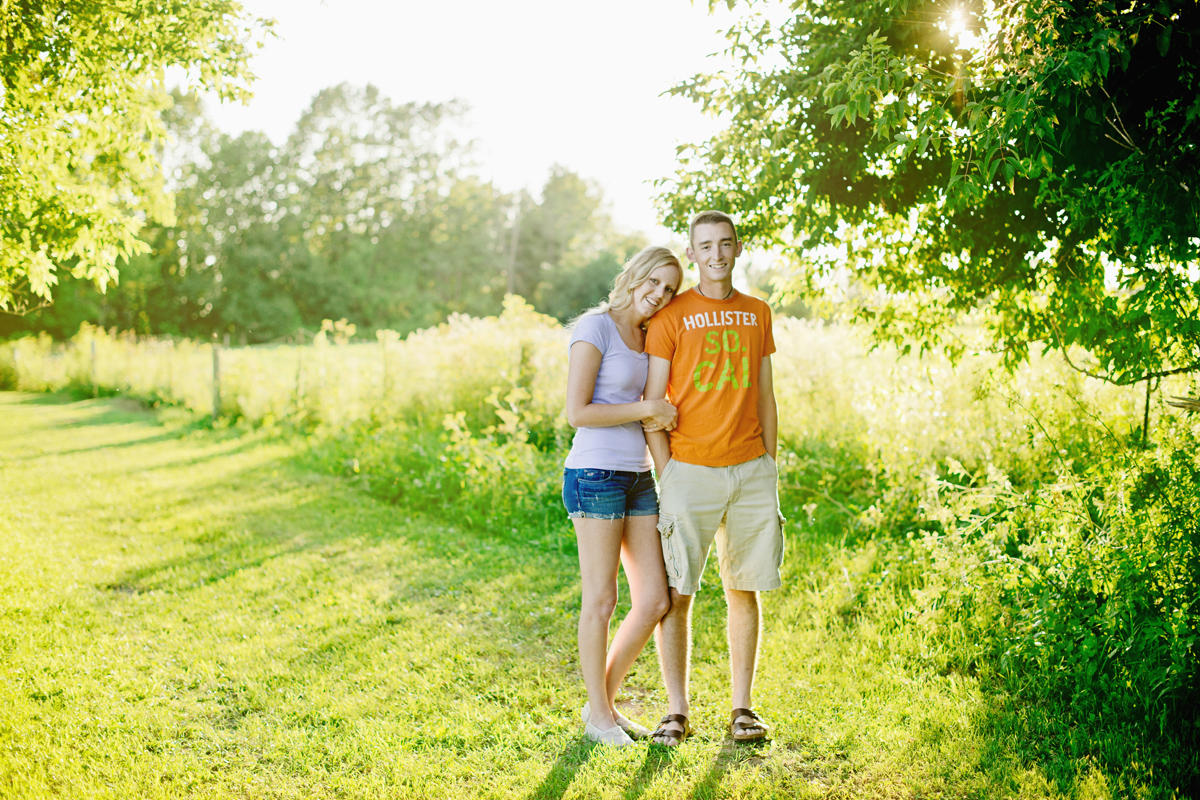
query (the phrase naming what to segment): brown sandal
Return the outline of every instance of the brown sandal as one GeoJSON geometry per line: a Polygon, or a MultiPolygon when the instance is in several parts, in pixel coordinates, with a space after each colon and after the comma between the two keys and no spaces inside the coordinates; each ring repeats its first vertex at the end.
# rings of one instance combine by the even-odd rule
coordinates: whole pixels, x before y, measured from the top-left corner
{"type": "Polygon", "coordinates": [[[730,730],[733,740],[740,743],[758,742],[766,738],[769,733],[769,727],[749,708],[737,708],[731,712],[730,730]],[[740,717],[749,717],[755,722],[747,723],[737,722],[740,717]]]}
{"type": "Polygon", "coordinates": [[[662,718],[658,726],[650,735],[652,743],[660,746],[675,747],[682,743],[692,732],[687,716],[680,714],[668,714],[662,718]],[[671,723],[675,723],[681,726],[682,730],[678,731],[665,727],[671,723]],[[669,741],[658,741],[664,739],[669,741]]]}

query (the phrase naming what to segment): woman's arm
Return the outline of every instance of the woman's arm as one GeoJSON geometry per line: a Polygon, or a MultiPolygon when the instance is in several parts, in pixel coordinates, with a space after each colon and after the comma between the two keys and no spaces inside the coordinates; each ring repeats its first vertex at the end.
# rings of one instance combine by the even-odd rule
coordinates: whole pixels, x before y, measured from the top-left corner
{"type": "MultiPolygon", "coordinates": [[[[650,355],[649,360],[648,377],[644,397],[653,399],[666,397],[669,381],[670,361],[657,356],[650,355]]],[[[658,429],[644,432],[657,475],[661,476],[667,462],[670,458],[670,446],[668,437],[665,429],[658,429]]]]}
{"type": "Polygon", "coordinates": [[[617,404],[591,403],[602,358],[600,350],[590,342],[578,341],[570,346],[566,407],[568,422],[573,427],[605,427],[650,420],[669,429],[675,425],[676,409],[665,400],[644,400],[633,403],[617,404]]]}

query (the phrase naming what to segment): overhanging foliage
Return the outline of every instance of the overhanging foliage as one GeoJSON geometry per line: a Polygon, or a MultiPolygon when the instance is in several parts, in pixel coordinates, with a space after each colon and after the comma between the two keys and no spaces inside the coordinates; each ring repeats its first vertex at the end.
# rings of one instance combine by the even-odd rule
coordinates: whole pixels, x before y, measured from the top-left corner
{"type": "Polygon", "coordinates": [[[49,301],[60,269],[103,286],[117,278],[117,262],[148,249],[136,236],[146,221],[173,222],[172,205],[154,149],[164,133],[159,113],[171,103],[163,85],[167,68],[184,69],[192,86],[215,91],[223,100],[248,98],[250,48],[257,32],[269,30],[271,22],[247,18],[240,3],[229,0],[178,0],[151,3],[127,0],[0,0],[0,310],[19,312],[36,303],[49,301]]]}
{"type": "Polygon", "coordinates": [[[799,0],[790,4],[747,0],[748,14],[727,32],[736,69],[724,74],[698,76],[674,89],[728,120],[728,127],[708,142],[681,150],[681,168],[661,197],[675,226],[683,228],[688,213],[700,207],[720,207],[741,217],[747,238],[782,247],[795,258],[790,288],[817,295],[833,281],[852,275],[854,310],[883,340],[945,347],[953,355],[968,345],[948,331],[963,314],[983,308],[992,346],[1003,351],[1010,367],[1027,357],[1032,342],[1059,349],[1083,346],[1093,359],[1082,368],[1121,384],[1196,366],[1200,359],[1200,294],[1196,289],[1200,247],[1200,5],[1193,0],[1168,0],[1146,5],[1128,0],[976,0],[959,4],[902,0],[799,0]]]}

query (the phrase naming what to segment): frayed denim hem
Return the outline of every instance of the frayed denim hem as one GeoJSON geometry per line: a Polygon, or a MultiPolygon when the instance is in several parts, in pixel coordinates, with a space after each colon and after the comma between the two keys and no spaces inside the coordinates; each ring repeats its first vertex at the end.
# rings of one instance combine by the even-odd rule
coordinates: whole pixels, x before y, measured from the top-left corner
{"type": "Polygon", "coordinates": [[[626,513],[614,514],[601,514],[579,511],[581,512],[568,512],[568,519],[589,519],[616,520],[625,519],[626,513]]]}

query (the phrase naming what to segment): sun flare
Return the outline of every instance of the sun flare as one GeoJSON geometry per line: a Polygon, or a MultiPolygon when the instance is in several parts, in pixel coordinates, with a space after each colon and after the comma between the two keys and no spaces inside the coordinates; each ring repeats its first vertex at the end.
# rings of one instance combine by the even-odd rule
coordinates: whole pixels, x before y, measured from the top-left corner
{"type": "Polygon", "coordinates": [[[981,44],[981,40],[976,33],[969,26],[968,14],[959,7],[955,7],[949,12],[946,29],[951,38],[955,40],[959,49],[972,50],[978,50],[981,44]]]}

